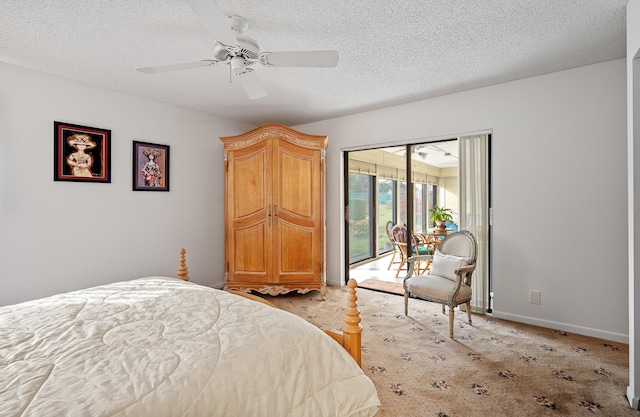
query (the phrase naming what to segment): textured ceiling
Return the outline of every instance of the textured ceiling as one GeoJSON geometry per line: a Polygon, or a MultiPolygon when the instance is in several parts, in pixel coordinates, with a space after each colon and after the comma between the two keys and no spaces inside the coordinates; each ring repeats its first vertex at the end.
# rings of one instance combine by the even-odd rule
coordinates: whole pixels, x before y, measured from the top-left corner
{"type": "Polygon", "coordinates": [[[250,23],[246,34],[257,40],[262,51],[337,50],[341,59],[336,68],[271,68],[256,64],[255,68],[268,96],[258,100],[249,100],[236,79],[232,83],[227,65],[148,75],[137,72],[134,67],[194,61],[211,58],[214,41],[184,0],[0,0],[0,61],[72,79],[170,103],[253,124],[278,123],[292,126],[595,63],[625,57],[625,9],[627,0],[446,0],[385,0],[271,1],[219,0],[218,4],[227,12],[243,16],[250,23]]]}

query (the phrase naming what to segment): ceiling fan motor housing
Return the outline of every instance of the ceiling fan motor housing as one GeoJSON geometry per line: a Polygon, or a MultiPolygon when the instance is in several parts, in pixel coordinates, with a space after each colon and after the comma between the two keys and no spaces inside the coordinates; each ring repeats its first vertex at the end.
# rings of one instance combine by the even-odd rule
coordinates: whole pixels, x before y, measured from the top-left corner
{"type": "Polygon", "coordinates": [[[238,15],[228,15],[227,17],[230,26],[233,31],[238,43],[237,45],[225,45],[217,42],[214,48],[214,55],[215,59],[222,62],[226,62],[235,57],[241,57],[248,61],[247,66],[257,60],[260,50],[258,43],[252,38],[243,34],[243,33],[248,27],[248,22],[242,17],[238,15]]]}
{"type": "Polygon", "coordinates": [[[246,58],[256,60],[260,52],[259,46],[255,40],[245,35],[236,35],[240,48],[241,48],[239,54],[246,58]]]}
{"type": "Polygon", "coordinates": [[[256,61],[260,52],[259,46],[255,40],[245,35],[236,35],[238,42],[237,47],[224,45],[218,42],[215,44],[213,51],[215,59],[220,62],[226,62],[235,56],[239,56],[249,60],[256,61]]]}

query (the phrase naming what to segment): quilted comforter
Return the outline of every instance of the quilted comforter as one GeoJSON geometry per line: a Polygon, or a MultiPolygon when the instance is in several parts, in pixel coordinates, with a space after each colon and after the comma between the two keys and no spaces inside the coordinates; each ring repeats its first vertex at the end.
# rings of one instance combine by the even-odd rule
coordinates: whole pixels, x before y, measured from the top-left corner
{"type": "Polygon", "coordinates": [[[0,417],[83,416],[159,417],[196,416],[273,417],[286,416],[373,416],[379,404],[374,386],[345,350],[323,332],[295,315],[232,294],[172,278],[150,277],[91,288],[0,308],[0,417]]]}

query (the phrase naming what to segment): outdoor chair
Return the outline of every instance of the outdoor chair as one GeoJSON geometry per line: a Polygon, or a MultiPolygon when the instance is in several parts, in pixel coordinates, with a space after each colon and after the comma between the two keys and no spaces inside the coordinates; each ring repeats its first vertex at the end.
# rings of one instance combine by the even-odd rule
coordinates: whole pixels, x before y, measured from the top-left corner
{"type": "MultiPolygon", "coordinates": [[[[408,250],[408,232],[406,226],[398,224],[398,225],[393,226],[391,233],[393,239],[398,248],[401,257],[396,275],[397,278],[400,272],[405,264],[406,264],[409,257],[408,250]]],[[[412,249],[412,255],[424,255],[429,253],[430,249],[430,245],[422,241],[422,237],[414,235],[413,234],[411,243],[412,249]]],[[[424,268],[421,268],[420,262],[416,270],[417,273],[424,272],[428,264],[426,262],[424,268]]]]}
{"type": "Polygon", "coordinates": [[[388,269],[389,270],[394,263],[400,263],[400,260],[396,261],[396,257],[399,251],[398,247],[392,235],[392,229],[394,225],[393,221],[388,221],[386,224],[386,233],[392,248],[392,254],[388,269]]]}
{"type": "Polygon", "coordinates": [[[453,338],[454,313],[455,307],[465,303],[469,325],[472,325],[470,300],[472,296],[471,281],[477,258],[477,242],[473,234],[467,231],[458,231],[444,237],[433,255],[421,255],[413,256],[407,259],[408,271],[403,283],[404,291],[404,297],[405,315],[408,315],[408,301],[410,295],[431,302],[441,303],[444,315],[446,305],[449,309],[449,323],[450,337],[453,338]],[[421,262],[431,261],[431,266],[425,275],[414,274],[414,271],[419,271],[421,262]]]}

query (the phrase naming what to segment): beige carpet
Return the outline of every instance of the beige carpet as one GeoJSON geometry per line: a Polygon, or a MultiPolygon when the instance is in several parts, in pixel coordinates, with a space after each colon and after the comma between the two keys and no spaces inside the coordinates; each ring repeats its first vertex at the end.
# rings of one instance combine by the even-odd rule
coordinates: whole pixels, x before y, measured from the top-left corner
{"type": "Polygon", "coordinates": [[[376,279],[368,279],[358,282],[358,287],[378,291],[386,292],[394,294],[403,295],[404,293],[403,284],[400,282],[394,282],[384,281],[376,279]]]}
{"type": "MultiPolygon", "coordinates": [[[[363,328],[363,370],[374,382],[383,406],[375,417],[409,417],[416,416],[459,417],[510,416],[640,416],[640,412],[630,408],[625,396],[628,379],[628,345],[494,319],[488,316],[473,315],[474,327],[467,326],[465,314],[456,313],[455,340],[448,338],[448,318],[441,313],[440,306],[417,299],[409,299],[409,318],[403,314],[403,297],[357,288],[363,328]]],[[[341,326],[342,310],[346,304],[346,288],[329,287],[326,301],[321,301],[318,292],[265,297],[281,308],[300,316],[324,329],[337,329],[341,326]]]]}

